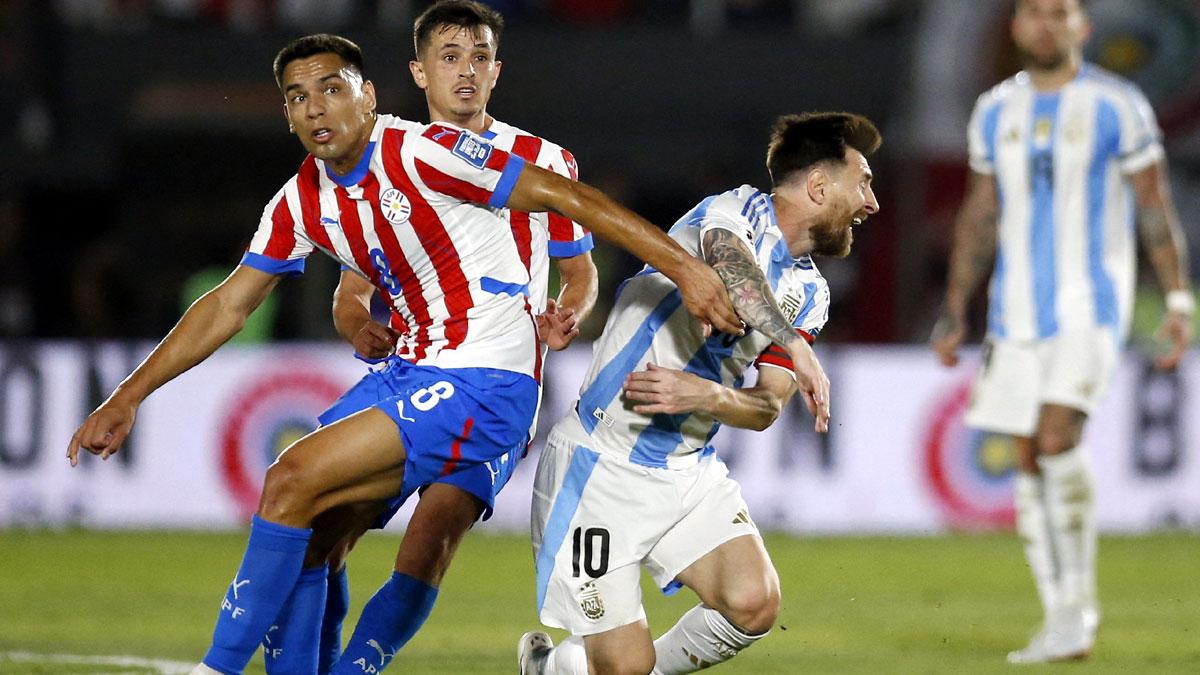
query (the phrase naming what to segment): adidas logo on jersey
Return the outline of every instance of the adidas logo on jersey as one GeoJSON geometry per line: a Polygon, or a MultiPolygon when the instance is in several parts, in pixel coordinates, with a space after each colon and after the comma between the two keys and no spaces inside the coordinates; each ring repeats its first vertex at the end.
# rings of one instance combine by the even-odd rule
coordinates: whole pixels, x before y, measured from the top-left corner
{"type": "Polygon", "coordinates": [[[593,412],[593,416],[608,427],[613,427],[614,421],[612,417],[601,408],[596,408],[593,412]]]}

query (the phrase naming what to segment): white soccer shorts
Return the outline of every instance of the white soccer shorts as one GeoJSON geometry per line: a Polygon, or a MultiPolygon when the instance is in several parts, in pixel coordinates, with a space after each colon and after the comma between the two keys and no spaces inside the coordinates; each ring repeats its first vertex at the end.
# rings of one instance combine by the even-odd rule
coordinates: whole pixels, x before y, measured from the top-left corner
{"type": "Polygon", "coordinates": [[[1034,342],[1012,342],[991,339],[984,347],[983,362],[975,380],[966,416],[967,426],[1016,436],[1031,437],[1035,434],[1040,407],[1044,404],[1056,404],[1080,410],[1090,415],[1102,398],[1112,378],[1118,359],[1117,341],[1110,330],[1091,330],[1034,342]]]}
{"type": "Polygon", "coordinates": [[[579,636],[607,631],[645,618],[640,589],[640,571],[644,567],[665,593],[676,590],[675,576],[719,545],[742,535],[759,536],[737,483],[729,477],[726,466],[713,454],[700,460],[697,465],[683,470],[648,468],[580,446],[555,429],[551,433],[537,466],[531,517],[532,537],[537,570],[537,598],[540,620],[544,625],[566,629],[579,636]]]}

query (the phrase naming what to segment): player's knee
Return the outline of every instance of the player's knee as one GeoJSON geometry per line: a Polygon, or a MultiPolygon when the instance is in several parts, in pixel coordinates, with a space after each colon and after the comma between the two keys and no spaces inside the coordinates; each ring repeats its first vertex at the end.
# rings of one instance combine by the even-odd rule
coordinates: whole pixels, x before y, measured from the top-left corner
{"type": "Polygon", "coordinates": [[[309,523],[315,514],[311,513],[314,497],[303,468],[281,456],[267,471],[259,507],[260,516],[270,521],[286,523],[297,522],[309,523]]]}
{"type": "Polygon", "coordinates": [[[780,593],[778,581],[773,575],[763,575],[760,579],[752,580],[748,579],[723,593],[721,598],[723,606],[717,608],[723,616],[743,632],[753,635],[765,633],[771,629],[777,618],[780,605],[780,593]]]}
{"type": "Polygon", "coordinates": [[[1070,429],[1048,428],[1038,429],[1036,440],[1039,455],[1054,455],[1067,451],[1077,446],[1080,440],[1079,433],[1070,429]]]}

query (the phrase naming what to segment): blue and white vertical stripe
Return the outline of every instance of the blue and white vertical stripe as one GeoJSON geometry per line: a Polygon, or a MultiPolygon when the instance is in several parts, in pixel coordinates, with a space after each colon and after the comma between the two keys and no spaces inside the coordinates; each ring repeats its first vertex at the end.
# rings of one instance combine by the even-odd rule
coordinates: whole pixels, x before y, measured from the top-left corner
{"type": "Polygon", "coordinates": [[[989,291],[989,332],[998,339],[1038,340],[1069,331],[1109,326],[1123,336],[1128,326],[1134,281],[1135,245],[1132,196],[1126,176],[1144,169],[1163,155],[1159,131],[1143,95],[1131,84],[1090,65],[1058,92],[1038,92],[1023,72],[980,97],[968,132],[972,170],[995,176],[1000,208],[997,259],[989,291]]]}

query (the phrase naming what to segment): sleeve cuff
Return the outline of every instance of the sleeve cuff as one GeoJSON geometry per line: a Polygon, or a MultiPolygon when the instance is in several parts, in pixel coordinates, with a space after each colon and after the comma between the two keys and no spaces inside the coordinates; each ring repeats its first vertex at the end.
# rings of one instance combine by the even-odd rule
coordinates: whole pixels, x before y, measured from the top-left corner
{"type": "Polygon", "coordinates": [[[511,153],[489,201],[489,205],[496,208],[502,208],[506,206],[519,176],[526,162],[520,157],[511,153]]]}
{"type": "Polygon", "coordinates": [[[972,170],[979,174],[988,175],[992,175],[995,173],[993,165],[989,162],[985,160],[976,158],[970,158],[969,165],[972,170]]]}
{"type": "Polygon", "coordinates": [[[590,251],[594,248],[594,242],[591,232],[581,238],[573,241],[554,241],[552,240],[548,242],[548,252],[551,257],[560,258],[565,258],[574,257],[590,251]]]}
{"type": "Polygon", "coordinates": [[[1156,142],[1152,142],[1145,146],[1119,159],[1121,170],[1125,175],[1132,175],[1144,169],[1161,160],[1165,155],[1162,145],[1156,142]]]}
{"type": "Polygon", "coordinates": [[[301,258],[293,260],[281,260],[248,251],[243,257],[240,264],[274,275],[298,276],[303,274],[305,266],[305,259],[301,258]]]}

